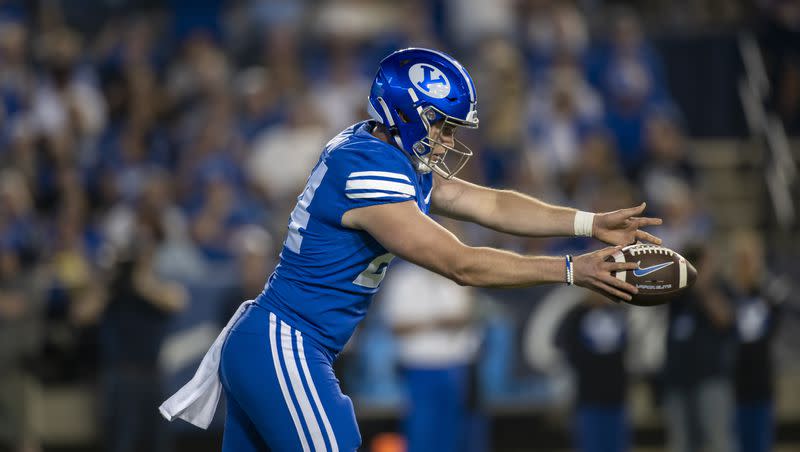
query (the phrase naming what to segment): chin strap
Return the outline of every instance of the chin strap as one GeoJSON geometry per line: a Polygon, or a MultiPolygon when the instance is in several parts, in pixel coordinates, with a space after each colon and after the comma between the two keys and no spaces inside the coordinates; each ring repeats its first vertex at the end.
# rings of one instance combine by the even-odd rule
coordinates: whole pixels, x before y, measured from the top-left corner
{"type": "Polygon", "coordinates": [[[418,160],[418,156],[415,161],[416,170],[418,173],[425,174],[432,172],[432,168],[428,165],[418,160]]]}

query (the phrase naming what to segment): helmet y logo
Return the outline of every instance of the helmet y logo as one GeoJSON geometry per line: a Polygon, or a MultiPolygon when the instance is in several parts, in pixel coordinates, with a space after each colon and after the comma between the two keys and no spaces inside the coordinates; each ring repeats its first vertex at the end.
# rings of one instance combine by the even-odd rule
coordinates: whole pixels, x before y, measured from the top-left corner
{"type": "Polygon", "coordinates": [[[424,94],[430,97],[440,99],[445,97],[450,93],[451,87],[450,83],[445,74],[439,69],[431,65],[423,63],[419,63],[412,66],[409,70],[409,78],[415,87],[424,94]]]}

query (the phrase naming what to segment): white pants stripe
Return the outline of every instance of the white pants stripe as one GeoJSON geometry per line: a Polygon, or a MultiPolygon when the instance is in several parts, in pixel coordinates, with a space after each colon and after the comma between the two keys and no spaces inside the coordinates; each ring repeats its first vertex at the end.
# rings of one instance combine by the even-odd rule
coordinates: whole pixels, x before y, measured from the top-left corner
{"type": "Polygon", "coordinates": [[[339,452],[338,446],[335,435],[320,399],[308,367],[304,351],[302,334],[298,331],[295,331],[297,342],[298,351],[301,367],[313,399],[321,418],[326,431],[332,452],[339,452]]]}
{"type": "Polygon", "coordinates": [[[297,412],[289,394],[286,382],[280,364],[275,337],[277,329],[276,320],[276,316],[270,312],[270,317],[269,340],[273,363],[281,391],[298,434],[302,447],[303,452],[310,452],[309,446],[305,437],[297,412]]]}
{"type": "Polygon", "coordinates": [[[281,320],[281,348],[292,388],[310,435],[315,451],[319,452],[327,450],[321,429],[312,408],[307,394],[304,388],[294,355],[294,349],[290,326],[281,320]]]}

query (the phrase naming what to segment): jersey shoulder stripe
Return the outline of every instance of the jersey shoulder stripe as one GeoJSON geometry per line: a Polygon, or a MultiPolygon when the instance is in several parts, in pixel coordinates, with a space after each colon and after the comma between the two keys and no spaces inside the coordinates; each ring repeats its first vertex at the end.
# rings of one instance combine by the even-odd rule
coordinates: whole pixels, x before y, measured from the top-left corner
{"type": "Polygon", "coordinates": [[[349,175],[349,179],[369,177],[379,177],[391,179],[396,179],[403,180],[410,183],[411,182],[407,175],[399,173],[390,172],[382,171],[359,171],[357,172],[353,172],[349,175]]]}
{"type": "Polygon", "coordinates": [[[398,194],[405,194],[411,196],[415,196],[416,192],[414,185],[397,182],[393,182],[377,179],[358,179],[356,180],[348,180],[346,183],[345,189],[348,194],[352,193],[355,190],[367,190],[380,191],[398,194]]]}
{"type": "Polygon", "coordinates": [[[404,194],[398,194],[375,192],[368,192],[364,193],[348,193],[347,196],[350,199],[359,199],[382,198],[395,198],[412,199],[412,196],[404,194]]]}
{"type": "Polygon", "coordinates": [[[403,202],[416,199],[420,192],[417,174],[409,157],[401,150],[372,136],[370,132],[373,123],[367,122],[355,125],[345,140],[335,140],[335,145],[325,150],[322,158],[328,167],[328,173],[322,190],[323,194],[319,201],[312,206],[312,215],[337,228],[341,226],[341,217],[349,210],[380,204],[403,202]]]}

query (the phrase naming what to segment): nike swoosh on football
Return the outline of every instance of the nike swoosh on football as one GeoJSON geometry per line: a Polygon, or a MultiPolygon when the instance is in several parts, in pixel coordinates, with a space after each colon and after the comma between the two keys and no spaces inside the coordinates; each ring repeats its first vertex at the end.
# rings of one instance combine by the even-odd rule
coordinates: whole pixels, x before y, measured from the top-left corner
{"type": "Polygon", "coordinates": [[[667,263],[657,264],[649,267],[643,268],[634,269],[633,272],[634,276],[639,277],[645,276],[668,266],[672,265],[675,262],[665,262],[667,263]]]}

